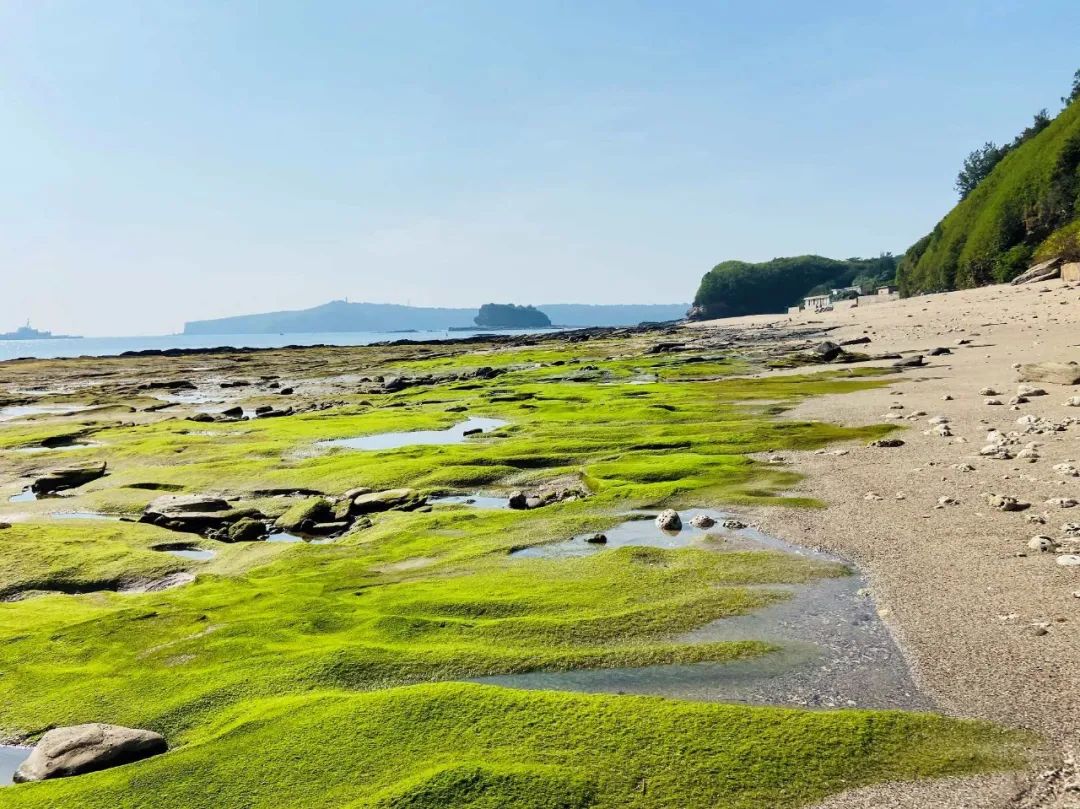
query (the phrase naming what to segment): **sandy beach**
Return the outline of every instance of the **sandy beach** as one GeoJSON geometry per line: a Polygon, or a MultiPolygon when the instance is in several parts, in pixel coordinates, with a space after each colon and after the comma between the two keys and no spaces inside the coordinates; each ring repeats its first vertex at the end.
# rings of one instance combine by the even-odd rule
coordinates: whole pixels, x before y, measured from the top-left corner
{"type": "Polygon", "coordinates": [[[1053,281],[1031,285],[987,287],[827,312],[706,322],[690,328],[821,325],[835,343],[868,336],[872,341],[854,351],[924,353],[926,366],[904,369],[887,388],[808,399],[788,414],[793,419],[817,419],[852,425],[895,421],[904,445],[891,448],[850,445],[834,450],[784,454],[784,462],[807,477],[796,491],[827,503],[824,509],[760,509],[752,514],[771,534],[834,551],[857,563],[869,576],[879,611],[902,645],[918,681],[944,712],[1030,729],[1047,738],[1047,758],[1032,772],[1019,775],[879,787],[840,795],[820,806],[830,809],[861,807],[1080,807],[1080,783],[1073,763],[1080,725],[1080,567],[1064,565],[1066,554],[1080,553],[1080,532],[1065,530],[1066,523],[1080,523],[1080,507],[1061,507],[1061,498],[1080,499],[1080,479],[1067,472],[1080,458],[1080,407],[1067,406],[1080,387],[1033,382],[1047,393],[1012,405],[1019,383],[1017,364],[1080,360],[1080,288],[1053,281]],[[999,459],[979,454],[999,430],[1012,457],[999,459]],[[1006,495],[1031,506],[1023,510],[999,511],[986,495],[1006,495]],[[1057,547],[1044,553],[1028,546],[1034,537],[1047,536],[1057,547]],[[939,346],[952,353],[929,356],[939,346]]]}

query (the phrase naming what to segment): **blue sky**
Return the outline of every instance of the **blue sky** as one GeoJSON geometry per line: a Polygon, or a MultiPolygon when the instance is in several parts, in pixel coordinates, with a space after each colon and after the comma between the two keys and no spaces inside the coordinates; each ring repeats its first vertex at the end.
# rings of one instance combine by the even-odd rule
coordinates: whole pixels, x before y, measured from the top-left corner
{"type": "Polygon", "coordinates": [[[335,298],[433,305],[477,305],[483,302],[673,302],[690,300],[702,273],[719,261],[815,252],[840,257],[903,251],[954,204],[952,184],[964,154],[987,139],[1010,140],[1044,105],[1056,113],[1079,62],[1080,3],[1072,2],[637,2],[209,2],[0,0],[0,331],[29,316],[38,326],[89,334],[164,333],[181,329],[183,320],[314,305],[335,298]]]}

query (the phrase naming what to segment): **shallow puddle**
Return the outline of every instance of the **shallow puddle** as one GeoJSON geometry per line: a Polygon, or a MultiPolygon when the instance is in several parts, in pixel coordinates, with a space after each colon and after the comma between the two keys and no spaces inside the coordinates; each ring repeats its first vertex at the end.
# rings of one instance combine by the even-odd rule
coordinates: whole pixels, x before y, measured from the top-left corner
{"type": "Polygon", "coordinates": [[[390,432],[350,438],[317,441],[316,446],[325,448],[336,447],[364,450],[384,450],[417,445],[441,445],[462,443],[468,439],[467,433],[477,430],[486,433],[506,425],[508,421],[483,417],[471,417],[445,430],[423,430],[403,432],[390,432]]]}
{"type": "Polygon", "coordinates": [[[10,785],[15,772],[31,753],[32,748],[28,747],[5,745],[0,745],[0,786],[10,785]]]}
{"type": "MultiPolygon", "coordinates": [[[[518,688],[657,695],[691,700],[818,707],[933,709],[933,702],[917,689],[898,646],[877,613],[863,577],[857,574],[838,578],[827,578],[800,585],[780,585],[764,587],[791,594],[789,598],[742,616],[721,619],[673,639],[691,643],[758,640],[778,645],[781,650],[755,659],[733,662],[545,672],[479,678],[475,681],[518,688]]],[[[665,536],[651,521],[631,521],[605,532],[608,545],[589,545],[580,538],[542,548],[529,548],[514,555],[575,556],[623,545],[647,545],[655,547],[683,547],[694,544],[719,550],[777,550],[823,561],[841,561],[832,556],[786,543],[752,529],[728,531],[718,525],[706,531],[694,528],[665,536]]],[[[685,523],[701,510],[680,511],[685,523]]]]}
{"type": "Polygon", "coordinates": [[[41,405],[14,405],[0,408],[0,421],[9,421],[31,416],[44,415],[70,415],[89,408],[89,405],[75,405],[43,404],[41,405]]]}
{"type": "Polygon", "coordinates": [[[216,555],[214,551],[201,548],[195,544],[189,543],[171,543],[161,545],[153,546],[152,550],[166,553],[184,559],[200,561],[206,561],[211,559],[216,555]]]}
{"type": "Polygon", "coordinates": [[[111,521],[120,521],[121,517],[93,511],[68,511],[64,512],[53,512],[49,516],[56,519],[104,520],[111,521]]]}
{"type": "Polygon", "coordinates": [[[435,498],[430,498],[428,502],[432,505],[463,505],[479,509],[509,509],[509,497],[498,497],[477,494],[470,494],[468,495],[454,495],[435,498]]]}
{"type": "Polygon", "coordinates": [[[608,549],[626,546],[643,546],[673,549],[708,543],[721,548],[714,539],[730,533],[719,524],[728,517],[718,512],[700,509],[689,509],[679,512],[684,526],[678,531],[661,531],[654,523],[655,514],[651,512],[634,514],[634,518],[601,532],[607,539],[607,543],[593,543],[586,541],[598,533],[594,531],[585,533],[564,541],[545,545],[532,546],[513,551],[511,555],[515,557],[556,558],[582,556],[608,549]],[[691,519],[701,515],[710,516],[716,521],[715,525],[707,529],[697,528],[689,524],[691,519]]]}
{"type": "Polygon", "coordinates": [[[328,544],[334,541],[334,537],[318,537],[295,534],[287,532],[280,532],[268,535],[266,541],[274,543],[295,543],[318,544],[328,544]]]}

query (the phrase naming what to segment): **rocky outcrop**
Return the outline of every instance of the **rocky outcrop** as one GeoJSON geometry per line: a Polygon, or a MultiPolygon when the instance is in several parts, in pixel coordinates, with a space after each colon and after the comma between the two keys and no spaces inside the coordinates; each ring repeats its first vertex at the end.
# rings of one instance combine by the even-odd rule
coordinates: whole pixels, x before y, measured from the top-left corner
{"type": "MultiPolygon", "coordinates": [[[[148,503],[139,522],[149,523],[172,530],[209,535],[217,531],[225,531],[222,539],[229,539],[228,529],[246,518],[252,521],[261,519],[262,515],[255,509],[235,508],[222,498],[198,495],[164,495],[148,503]]],[[[248,537],[252,529],[247,528],[248,537]]]]}
{"type": "Polygon", "coordinates": [[[167,750],[167,743],[161,735],[152,731],[98,723],[53,729],[46,733],[14,775],[14,781],[20,783],[72,776],[122,765],[163,753],[167,750]]]}
{"type": "Polygon", "coordinates": [[[546,482],[530,489],[514,491],[509,497],[508,502],[509,509],[522,510],[539,508],[559,502],[568,502],[587,497],[590,493],[584,483],[576,476],[566,476],[546,482]]]}
{"type": "Polygon", "coordinates": [[[1075,362],[1045,362],[1043,363],[1029,364],[1021,366],[1019,373],[1019,382],[1040,382],[1067,385],[1075,385],[1080,384],[1080,365],[1075,362]]]}
{"type": "Polygon", "coordinates": [[[426,497],[418,494],[415,490],[407,488],[401,488],[357,495],[352,501],[351,511],[352,515],[362,515],[391,510],[412,510],[426,503],[426,497]]]}
{"type": "Polygon", "coordinates": [[[98,463],[74,465],[53,469],[37,479],[31,485],[31,490],[38,494],[49,494],[60,490],[78,487],[105,475],[107,464],[103,461],[98,463]]]}
{"type": "Polygon", "coordinates": [[[1034,265],[1011,281],[1012,285],[1041,282],[1060,277],[1061,271],[1061,266],[1064,261],[1062,257],[1057,257],[1034,265]]]}

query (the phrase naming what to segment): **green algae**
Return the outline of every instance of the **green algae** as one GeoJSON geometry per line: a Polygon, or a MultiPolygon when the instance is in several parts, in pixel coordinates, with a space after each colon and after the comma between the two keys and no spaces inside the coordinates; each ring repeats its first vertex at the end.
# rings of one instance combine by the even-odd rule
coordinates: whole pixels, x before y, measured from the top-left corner
{"type": "MultiPolygon", "coordinates": [[[[275,519],[312,502],[263,492],[296,489],[338,495],[349,489],[410,486],[426,492],[511,489],[569,474],[585,482],[590,497],[526,512],[451,508],[374,515],[374,525],[326,545],[214,544],[215,559],[194,565],[151,549],[183,535],[134,522],[61,524],[46,517],[56,502],[10,504],[34,520],[0,532],[0,587],[5,592],[102,587],[89,595],[51,595],[0,605],[0,732],[20,739],[49,726],[103,720],[165,732],[175,750],[158,759],[73,780],[0,789],[0,806],[580,806],[794,806],[846,787],[891,778],[956,774],[1017,765],[1016,738],[983,725],[902,713],[781,711],[650,699],[534,693],[440,682],[527,671],[739,660],[771,652],[760,640],[690,645],[673,640],[691,628],[763,607],[783,594],[758,587],[846,574],[842,567],[776,553],[621,548],[574,559],[511,559],[509,551],[613,526],[630,508],[733,503],[810,504],[783,492],[800,479],[792,470],[746,456],[879,437],[890,427],[848,428],[781,418],[786,410],[807,396],[866,389],[884,383],[865,369],[762,378],[734,378],[750,367],[745,358],[691,362],[615,340],[589,346],[468,352],[449,346],[423,360],[386,349],[310,354],[319,359],[296,376],[354,372],[348,357],[370,357],[374,371],[509,367],[495,379],[410,388],[394,394],[344,393],[331,409],[266,420],[198,424],[165,414],[141,415],[130,424],[96,423],[94,458],[108,459],[109,475],[71,492],[63,507],[136,516],[161,490],[224,494],[275,519]],[[474,414],[506,419],[508,426],[454,445],[405,447],[388,451],[318,450],[318,441],[388,432],[442,429],[474,414]],[[123,580],[155,577],[182,569],[199,573],[193,585],[136,596],[107,591],[123,580]],[[598,383],[553,380],[585,363],[609,375],[598,383]],[[644,373],[660,377],[655,385],[606,384],[644,373]]],[[[0,467],[12,475],[29,475],[42,463],[17,456],[0,443],[0,467]]],[[[268,352],[260,363],[295,363],[307,353],[268,352]]]]}
{"type": "Polygon", "coordinates": [[[270,807],[416,809],[523,807],[576,809],[633,806],[670,808],[696,806],[742,809],[797,807],[843,789],[880,781],[980,772],[1019,764],[1014,748],[1023,738],[979,724],[920,714],[855,711],[821,712],[677,702],[657,698],[596,696],[520,691],[465,684],[440,684],[358,694],[327,692],[262,700],[223,711],[216,722],[187,735],[179,749],[139,764],[67,780],[0,790],[0,806],[28,808],[62,805],[104,809],[158,805],[186,809],[241,806],[262,809],[270,807]]]}

